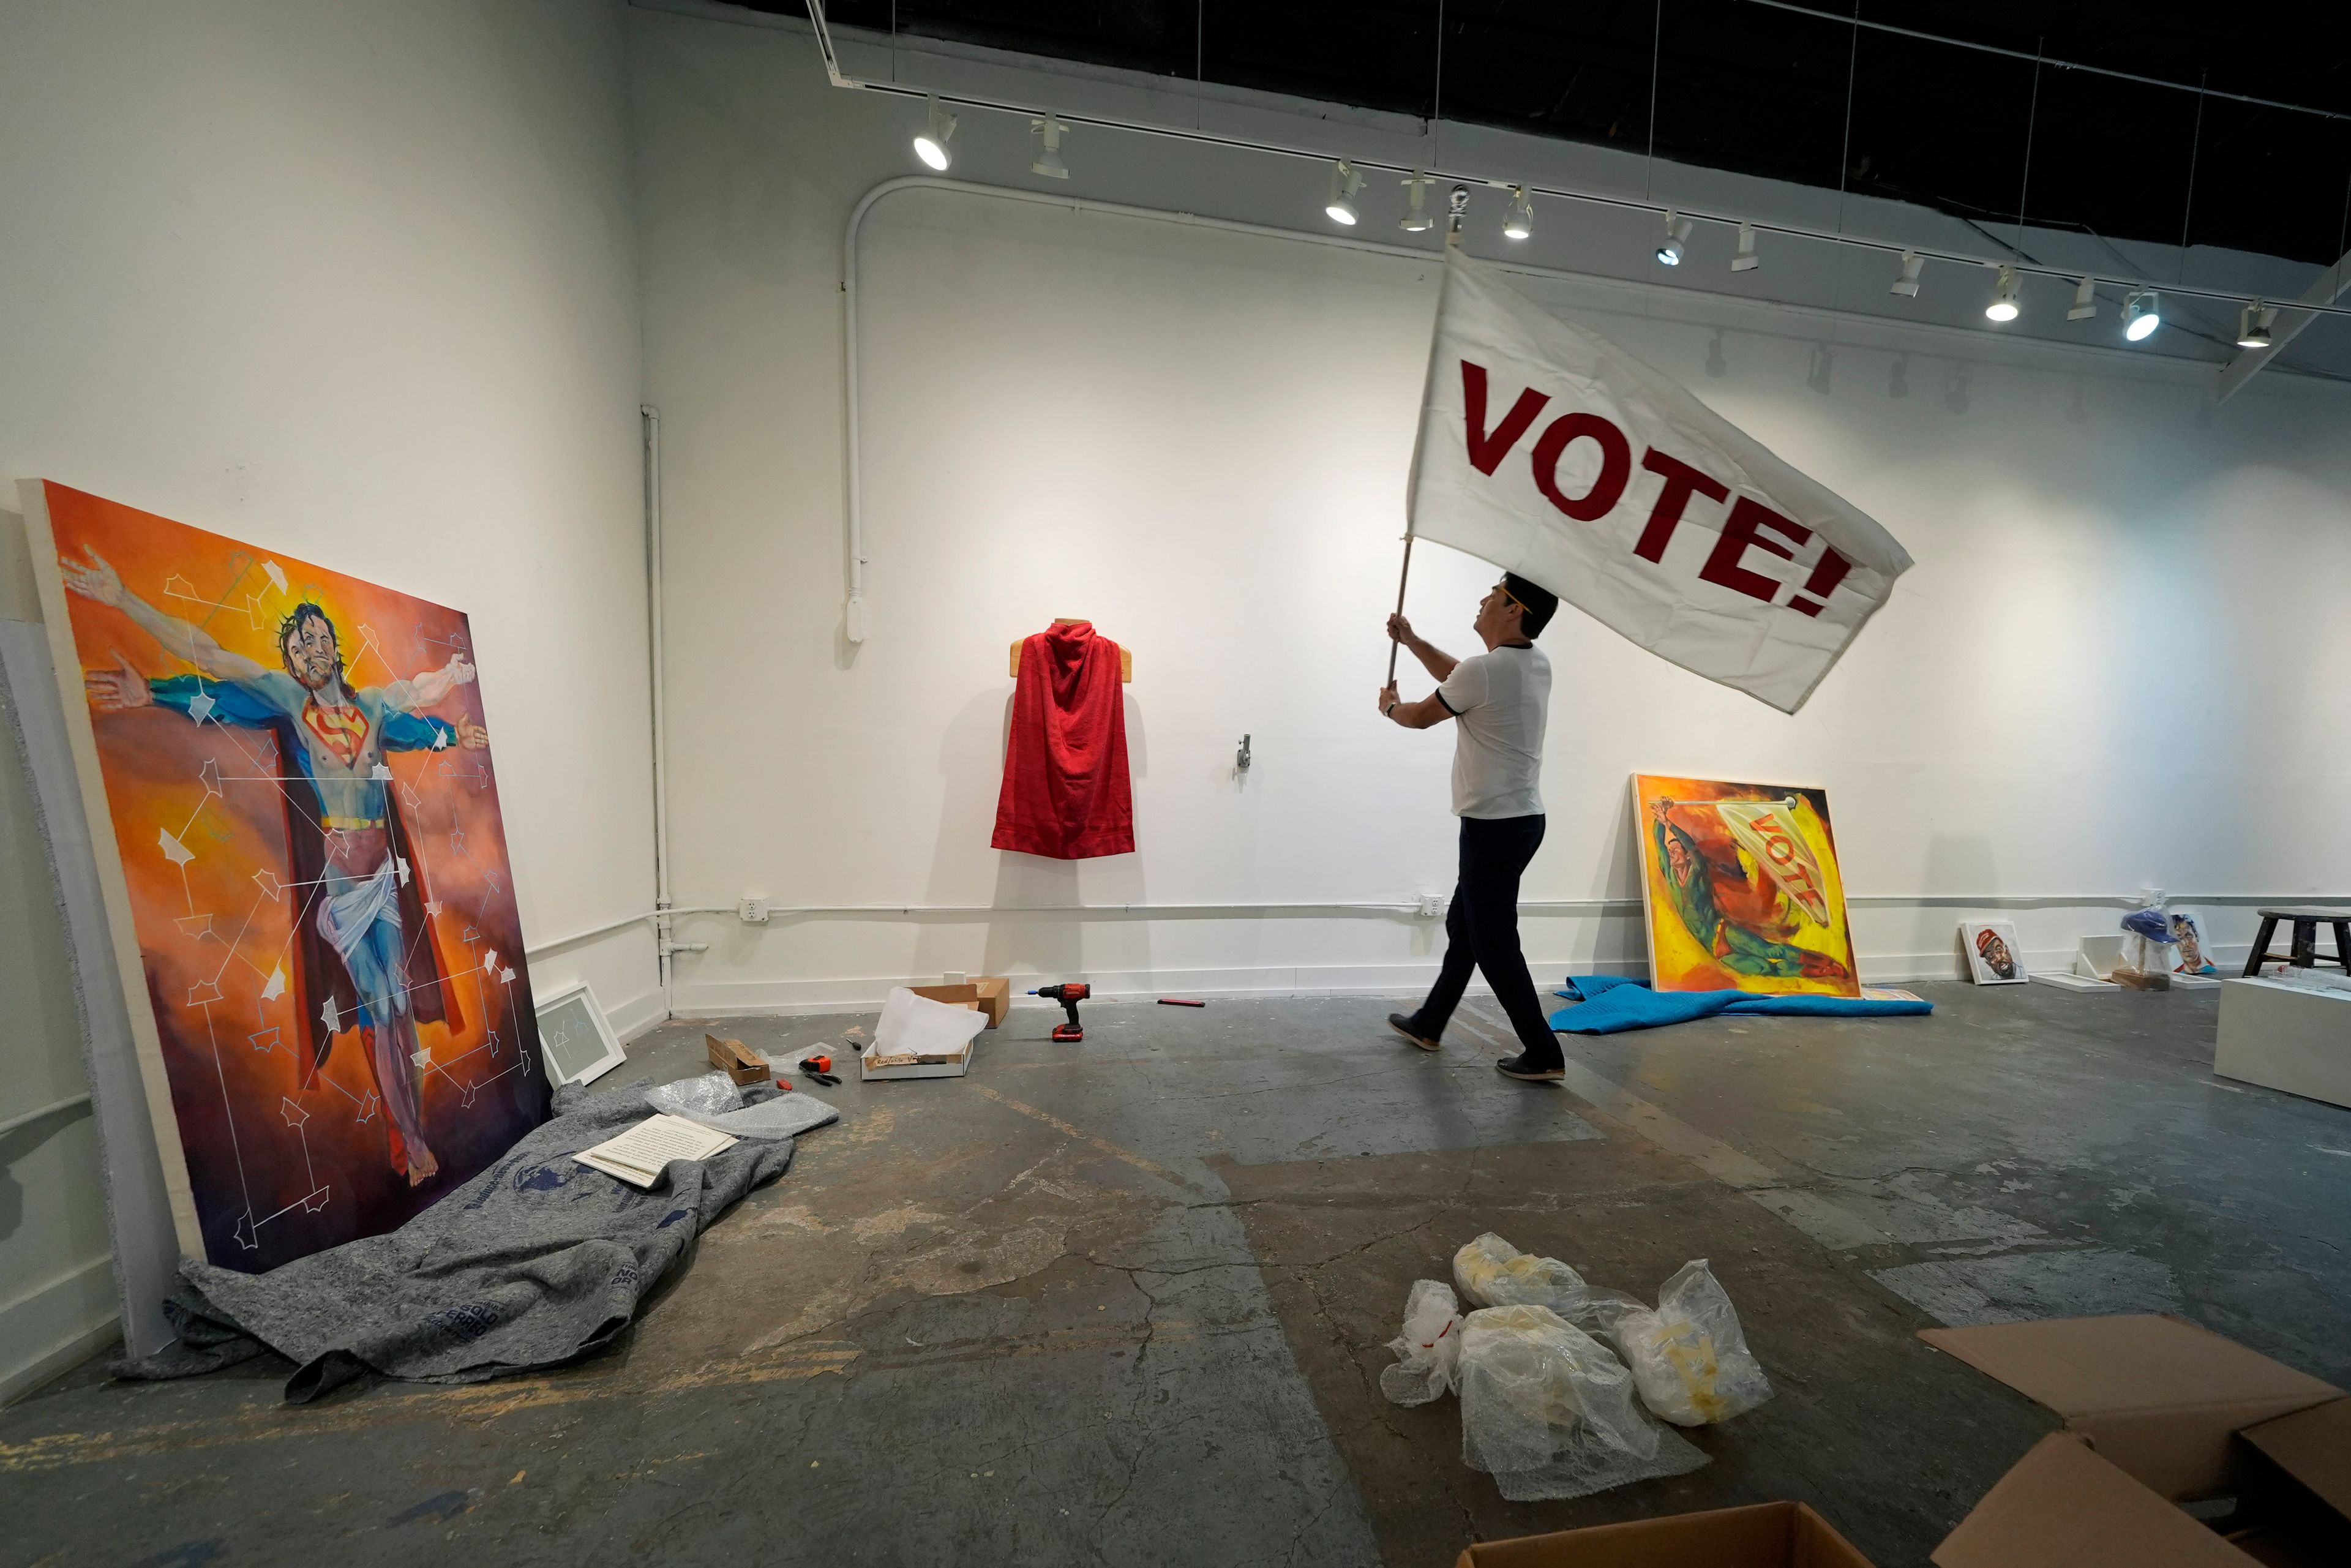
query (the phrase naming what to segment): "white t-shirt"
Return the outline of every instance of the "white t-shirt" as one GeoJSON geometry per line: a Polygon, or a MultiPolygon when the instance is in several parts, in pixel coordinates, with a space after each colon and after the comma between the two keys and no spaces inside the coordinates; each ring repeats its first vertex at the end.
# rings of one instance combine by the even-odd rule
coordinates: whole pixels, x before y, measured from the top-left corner
{"type": "Polygon", "coordinates": [[[1542,814],[1539,776],[1551,685],[1551,669],[1546,656],[1537,648],[1508,646],[1461,660],[1436,694],[1456,718],[1457,747],[1452,774],[1453,811],[1457,816],[1485,820],[1542,814]]]}

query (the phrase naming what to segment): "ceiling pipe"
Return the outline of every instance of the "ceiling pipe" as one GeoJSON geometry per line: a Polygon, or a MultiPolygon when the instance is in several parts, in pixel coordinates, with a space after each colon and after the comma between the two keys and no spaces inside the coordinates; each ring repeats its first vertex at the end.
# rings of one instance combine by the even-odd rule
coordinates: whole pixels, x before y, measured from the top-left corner
{"type": "MultiPolygon", "coordinates": [[[[2252,290],[2214,288],[2039,264],[2018,256],[1989,256],[1745,216],[1741,214],[1571,187],[1502,180],[1486,174],[1425,167],[1379,158],[1350,155],[1346,161],[1356,170],[1426,173],[1432,180],[1504,187],[1521,185],[1528,193],[1627,212],[1679,216],[1735,228],[1745,223],[1759,234],[1772,234],[1899,257],[1913,254],[1934,260],[1988,267],[2009,267],[2021,276],[2052,277],[2074,285],[2085,275],[2095,284],[2128,290],[2158,289],[2171,296],[2215,300],[2234,308],[2252,298],[2252,290]]],[[[820,0],[808,0],[820,49],[832,86],[1032,118],[1048,111],[1041,106],[852,77],[841,71],[820,0]]],[[[1061,110],[1054,111],[1064,124],[1090,126],[1227,150],[1248,151],[1328,165],[1337,155],[1331,152],[1198,130],[1061,110]]],[[[2303,303],[2294,308],[2315,315],[2351,316],[2351,307],[2303,303]]]]}

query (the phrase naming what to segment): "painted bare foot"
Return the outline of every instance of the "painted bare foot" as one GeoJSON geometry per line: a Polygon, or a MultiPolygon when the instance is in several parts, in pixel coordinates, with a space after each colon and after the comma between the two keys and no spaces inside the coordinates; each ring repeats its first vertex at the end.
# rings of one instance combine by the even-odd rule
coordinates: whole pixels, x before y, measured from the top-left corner
{"type": "Polygon", "coordinates": [[[436,1157],[427,1149],[418,1146],[411,1151],[407,1173],[411,1186],[419,1186],[437,1174],[440,1167],[436,1157]]]}

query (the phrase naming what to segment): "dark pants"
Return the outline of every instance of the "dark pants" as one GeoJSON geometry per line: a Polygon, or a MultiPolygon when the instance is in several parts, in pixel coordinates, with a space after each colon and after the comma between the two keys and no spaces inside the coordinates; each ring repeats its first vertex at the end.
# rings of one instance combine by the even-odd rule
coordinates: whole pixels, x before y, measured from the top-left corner
{"type": "Polygon", "coordinates": [[[1438,1040],[1462,997],[1473,968],[1482,971],[1511,1024],[1531,1065],[1549,1068],[1562,1065],[1562,1053],[1549,1025],[1523,956],[1518,931],[1518,897],[1520,877],[1543,838],[1546,820],[1542,814],[1496,820],[1461,819],[1458,878],[1447,920],[1448,944],[1437,981],[1413,1019],[1413,1032],[1425,1039],[1438,1040]]]}

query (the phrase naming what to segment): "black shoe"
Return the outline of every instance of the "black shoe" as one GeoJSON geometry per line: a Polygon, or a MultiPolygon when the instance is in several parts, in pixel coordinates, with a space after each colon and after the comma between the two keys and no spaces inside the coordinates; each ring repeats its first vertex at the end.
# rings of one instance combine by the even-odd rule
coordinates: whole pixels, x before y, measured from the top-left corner
{"type": "Polygon", "coordinates": [[[1388,1025],[1424,1051],[1436,1052],[1441,1049],[1438,1040],[1426,1038],[1416,1032],[1413,1019],[1401,1013],[1391,1013],[1387,1019],[1388,1025]]]}
{"type": "Polygon", "coordinates": [[[1544,1067],[1530,1064],[1524,1052],[1519,1055],[1501,1059],[1496,1062],[1497,1070],[1508,1077],[1529,1082],[1560,1080],[1564,1078],[1563,1066],[1544,1067]]]}

